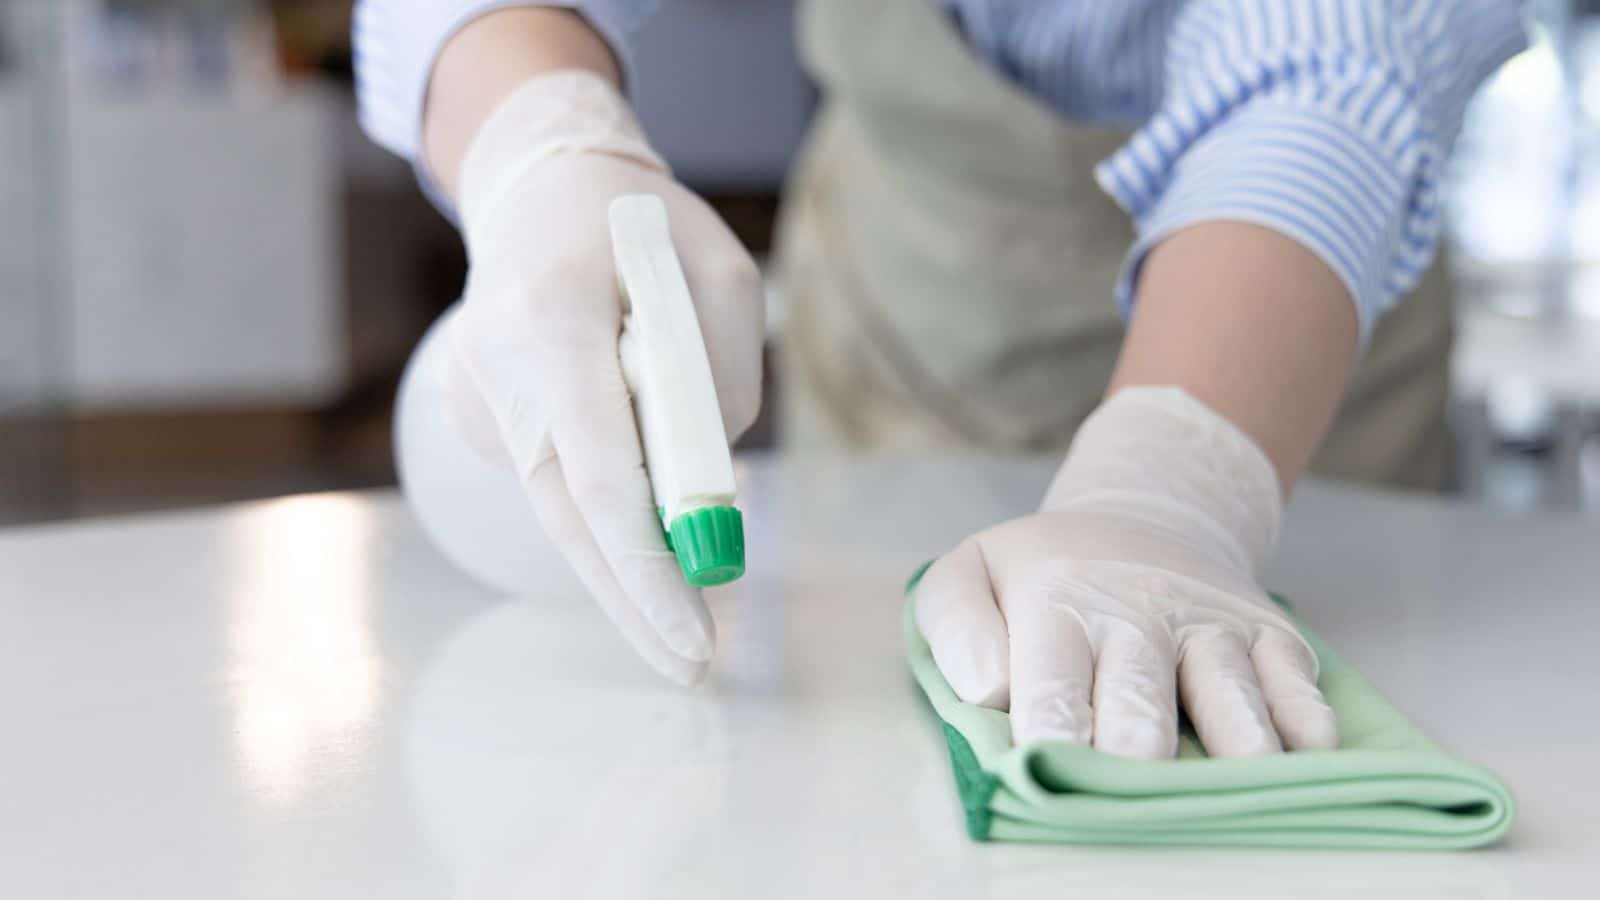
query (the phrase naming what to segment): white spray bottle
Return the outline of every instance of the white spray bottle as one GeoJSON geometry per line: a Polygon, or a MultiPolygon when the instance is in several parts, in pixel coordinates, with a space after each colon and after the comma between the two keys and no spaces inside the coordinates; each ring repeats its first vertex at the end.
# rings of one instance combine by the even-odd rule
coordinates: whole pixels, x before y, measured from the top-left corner
{"type": "MultiPolygon", "coordinates": [[[[623,290],[629,295],[630,310],[619,352],[632,394],[648,469],[667,538],[689,582],[701,586],[726,583],[743,573],[743,521],[736,507],[731,460],[698,321],[672,244],[663,206],[655,196],[618,197],[611,210],[614,250],[623,290]]],[[[548,589],[557,580],[578,591],[579,585],[552,543],[529,539],[542,530],[511,469],[469,445],[448,413],[452,380],[448,334],[458,307],[452,307],[429,331],[410,360],[400,388],[395,421],[395,451],[404,498],[435,545],[476,580],[513,594],[548,589]]]]}

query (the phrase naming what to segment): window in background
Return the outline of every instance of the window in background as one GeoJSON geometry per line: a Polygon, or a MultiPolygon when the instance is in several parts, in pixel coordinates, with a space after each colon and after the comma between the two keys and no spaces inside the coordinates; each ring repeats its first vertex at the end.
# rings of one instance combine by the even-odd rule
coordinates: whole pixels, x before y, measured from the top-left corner
{"type": "Polygon", "coordinates": [[[1600,511],[1600,461],[1600,439],[1600,147],[1600,3],[1542,0],[1529,4],[1532,46],[1498,71],[1471,105],[1456,149],[1449,186],[1449,230],[1458,285],[1456,354],[1453,369],[1462,488],[1503,509],[1582,508],[1600,511]]]}

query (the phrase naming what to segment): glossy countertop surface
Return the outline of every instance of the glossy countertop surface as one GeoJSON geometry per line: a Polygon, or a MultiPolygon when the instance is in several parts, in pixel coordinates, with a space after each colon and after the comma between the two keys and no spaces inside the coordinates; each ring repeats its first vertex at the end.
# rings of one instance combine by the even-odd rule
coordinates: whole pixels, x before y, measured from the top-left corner
{"type": "Polygon", "coordinates": [[[1442,744],[1500,773],[1519,799],[1518,822],[1503,845],[1472,853],[1099,849],[971,844],[965,836],[943,743],[904,666],[898,631],[902,582],[914,566],[974,530],[1033,508],[1052,470],[1046,462],[975,457],[959,460],[743,460],[739,465],[750,547],[747,577],[711,594],[720,649],[709,683],[694,692],[668,687],[636,660],[536,534],[528,551],[548,558],[549,584],[536,597],[504,598],[475,587],[433,551],[395,493],[322,494],[169,514],[0,531],[0,897],[15,898],[207,898],[822,897],[1016,898],[1058,896],[1595,898],[1600,865],[1600,520],[1503,516],[1448,502],[1311,484],[1297,494],[1268,584],[1293,598],[1302,616],[1442,744]]]}

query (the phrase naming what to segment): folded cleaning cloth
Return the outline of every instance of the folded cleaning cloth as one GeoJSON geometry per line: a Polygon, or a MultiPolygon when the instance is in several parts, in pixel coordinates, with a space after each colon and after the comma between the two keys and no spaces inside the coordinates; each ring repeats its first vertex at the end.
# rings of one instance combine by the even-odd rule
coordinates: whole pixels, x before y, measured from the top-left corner
{"type": "Polygon", "coordinates": [[[1341,747],[1332,751],[1284,753],[1250,758],[1209,759],[1191,730],[1183,728],[1177,760],[1149,761],[1118,757],[1086,747],[1053,742],[1013,748],[1007,713],[961,702],[943,678],[918,630],[908,601],[903,618],[904,639],[912,672],[942,722],[969,831],[974,840],[1140,845],[1214,845],[1335,848],[1460,849],[1492,843],[1508,830],[1514,809],[1508,789],[1491,773],[1452,757],[1430,741],[1361,676],[1342,662],[1315,636],[1301,628],[1320,660],[1320,688],[1341,723],[1341,747]]]}

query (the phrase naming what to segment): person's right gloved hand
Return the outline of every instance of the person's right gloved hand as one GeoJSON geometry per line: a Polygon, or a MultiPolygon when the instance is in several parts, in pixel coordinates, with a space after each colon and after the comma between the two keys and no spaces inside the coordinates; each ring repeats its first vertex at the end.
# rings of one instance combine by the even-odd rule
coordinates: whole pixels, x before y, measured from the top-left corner
{"type": "Polygon", "coordinates": [[[760,274],[747,251],[707,205],[675,181],[650,147],[626,102],[609,82],[583,71],[562,71],[538,77],[515,90],[480,127],[462,164],[460,209],[470,268],[466,292],[450,336],[454,369],[450,394],[453,417],[474,448],[513,467],[544,529],[624,636],[653,667],[677,683],[692,684],[702,676],[714,647],[714,625],[698,590],[689,586],[665,544],[617,351],[625,310],[610,239],[608,206],[620,194],[655,193],[666,205],[673,239],[695,304],[729,441],[735,440],[753,423],[760,405],[764,316],[760,274]]]}

